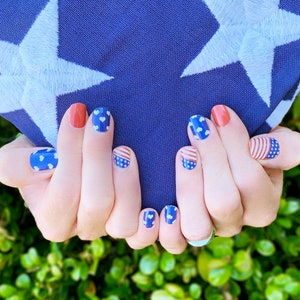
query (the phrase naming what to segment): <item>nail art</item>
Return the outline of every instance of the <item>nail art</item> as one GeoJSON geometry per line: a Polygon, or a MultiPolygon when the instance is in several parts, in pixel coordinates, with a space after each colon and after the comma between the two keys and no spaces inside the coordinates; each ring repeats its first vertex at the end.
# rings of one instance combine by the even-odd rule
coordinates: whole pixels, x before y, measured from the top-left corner
{"type": "Polygon", "coordinates": [[[212,116],[216,125],[221,127],[225,126],[229,123],[230,119],[230,116],[227,107],[224,105],[217,105],[215,106],[214,106],[211,112],[212,112],[212,116]]]}
{"type": "Polygon", "coordinates": [[[214,231],[212,231],[209,237],[206,239],[199,241],[194,241],[190,240],[186,241],[189,242],[187,243],[194,247],[201,247],[206,245],[210,243],[214,236],[214,231]]]}
{"type": "Polygon", "coordinates": [[[36,171],[41,171],[55,169],[58,163],[58,158],[56,150],[52,148],[49,148],[45,149],[37,150],[30,155],[30,164],[32,169],[36,171]]]}
{"type": "Polygon", "coordinates": [[[177,207],[172,205],[167,205],[165,208],[164,216],[165,218],[165,222],[168,224],[174,224],[176,220],[177,216],[177,207]]]}
{"type": "Polygon", "coordinates": [[[124,146],[122,146],[115,148],[113,151],[114,159],[116,166],[117,166],[121,168],[127,168],[130,164],[130,156],[131,152],[129,148],[124,146]]]}
{"type": "Polygon", "coordinates": [[[98,132],[106,132],[109,130],[110,122],[110,112],[107,108],[101,107],[99,108],[98,108],[93,111],[92,120],[93,128],[98,132]]]}
{"type": "Polygon", "coordinates": [[[145,212],[144,210],[143,219],[143,223],[146,228],[152,228],[154,226],[155,222],[155,211],[153,210],[146,210],[145,212]]]}
{"type": "Polygon", "coordinates": [[[253,158],[258,160],[271,159],[272,159],[278,156],[280,152],[280,146],[278,142],[275,138],[261,137],[255,137],[251,139],[249,143],[250,153],[253,158]]]}
{"type": "Polygon", "coordinates": [[[84,104],[80,103],[75,103],[70,106],[70,122],[73,127],[77,128],[81,128],[85,126],[86,122],[86,107],[84,104]]]}
{"type": "Polygon", "coordinates": [[[196,167],[197,163],[197,151],[194,147],[190,146],[189,146],[181,149],[180,153],[181,153],[182,162],[182,166],[186,169],[188,170],[192,170],[196,167]]]}
{"type": "Polygon", "coordinates": [[[199,115],[195,115],[189,118],[189,125],[194,136],[196,140],[203,140],[207,138],[209,136],[210,132],[208,125],[205,118],[199,115]]]}

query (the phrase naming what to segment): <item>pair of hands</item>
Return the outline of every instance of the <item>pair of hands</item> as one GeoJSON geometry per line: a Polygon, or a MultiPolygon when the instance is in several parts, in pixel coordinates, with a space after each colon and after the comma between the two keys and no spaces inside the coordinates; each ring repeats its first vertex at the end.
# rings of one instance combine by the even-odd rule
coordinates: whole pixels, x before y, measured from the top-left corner
{"type": "Polygon", "coordinates": [[[185,147],[179,150],[176,157],[176,192],[178,208],[167,205],[160,214],[151,208],[141,209],[141,195],[137,160],[132,149],[122,146],[112,150],[114,121],[106,109],[98,108],[89,117],[83,104],[73,104],[63,117],[58,134],[57,151],[59,162],[56,167],[56,152],[34,147],[24,135],[0,149],[0,181],[7,185],[18,188],[34,217],[38,227],[46,239],[54,241],[63,241],[76,235],[83,240],[91,240],[107,234],[115,238],[124,238],[132,248],[139,249],[152,244],[158,239],[164,248],[171,253],[181,253],[185,248],[189,240],[193,245],[210,237],[213,229],[219,236],[231,236],[237,234],[244,225],[259,227],[268,225],[276,218],[282,187],[283,170],[291,168],[300,162],[300,134],[279,126],[269,134],[249,139],[247,131],[240,119],[232,110],[222,105],[213,108],[211,120],[197,116],[193,116],[188,127],[188,134],[192,146],[185,147]],[[275,152],[271,154],[270,142],[275,142],[275,152]],[[268,155],[275,158],[264,159],[268,155]],[[280,145],[280,154],[277,149],[280,145]],[[41,165],[35,166],[36,162],[41,165]]]}

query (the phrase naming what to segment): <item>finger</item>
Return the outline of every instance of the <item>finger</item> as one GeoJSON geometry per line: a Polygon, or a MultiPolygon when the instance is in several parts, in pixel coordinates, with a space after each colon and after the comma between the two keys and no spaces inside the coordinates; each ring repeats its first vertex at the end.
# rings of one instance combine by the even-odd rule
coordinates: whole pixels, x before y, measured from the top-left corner
{"type": "Polygon", "coordinates": [[[37,225],[43,234],[45,238],[54,241],[63,241],[76,234],[76,224],[77,214],[80,196],[81,184],[82,145],[85,124],[87,116],[85,106],[78,103],[72,105],[65,114],[63,118],[59,129],[57,147],[59,162],[55,171],[49,183],[45,184],[44,189],[37,192],[30,186],[25,187],[22,191],[28,205],[36,220],[37,225]]]}
{"type": "MultiPolygon", "coordinates": [[[[34,145],[30,142],[26,136],[22,135],[12,142],[4,146],[0,150],[0,182],[9,186],[18,188],[37,182],[49,179],[52,176],[54,168],[52,169],[47,168],[47,164],[50,163],[49,159],[51,159],[48,154],[48,161],[40,161],[40,156],[37,151],[41,151],[44,150],[45,154],[47,154],[47,150],[51,151],[55,150],[48,148],[46,149],[34,147],[34,145]],[[37,165],[35,162],[36,158],[38,162],[38,165],[43,167],[44,172],[36,172],[37,165]]],[[[52,163],[53,167],[58,163],[55,159],[52,163]]]]}
{"type": "Polygon", "coordinates": [[[234,181],[228,161],[226,152],[217,130],[213,123],[209,120],[198,115],[190,117],[189,128],[188,132],[190,140],[193,146],[197,148],[200,155],[203,172],[204,192],[204,196],[206,205],[214,224],[216,234],[223,236],[231,236],[241,231],[242,222],[243,209],[239,193],[234,181]]]}
{"type": "Polygon", "coordinates": [[[121,146],[114,149],[113,153],[114,157],[113,169],[115,193],[115,197],[114,206],[112,211],[106,224],[106,230],[109,235],[115,238],[124,238],[132,236],[137,231],[139,220],[139,215],[141,208],[141,194],[137,161],[134,152],[129,147],[121,146]]]}
{"type": "Polygon", "coordinates": [[[106,222],[113,206],[114,198],[114,191],[112,169],[112,146],[114,127],[113,119],[108,109],[100,107],[94,110],[87,122],[85,132],[83,146],[83,157],[81,199],[78,211],[77,228],[79,237],[84,240],[91,240],[106,234],[105,227],[106,222]]]}
{"type": "Polygon", "coordinates": [[[167,205],[162,211],[160,215],[160,221],[159,240],[162,246],[169,252],[173,254],[178,254],[182,253],[185,249],[187,245],[186,239],[181,232],[180,213],[176,206],[171,205],[167,205]]]}
{"type": "Polygon", "coordinates": [[[243,220],[243,224],[260,227],[265,226],[272,222],[276,216],[278,208],[281,191],[280,185],[275,188],[272,181],[267,173],[261,165],[250,156],[249,145],[249,135],[243,123],[234,111],[223,105],[218,105],[212,109],[212,117],[216,125],[223,144],[226,151],[232,174],[235,182],[239,190],[244,209],[243,220]]]}
{"type": "Polygon", "coordinates": [[[213,227],[204,199],[204,188],[202,171],[202,167],[198,151],[195,147],[187,146],[179,150],[176,157],[176,194],[178,207],[180,212],[181,230],[186,239],[194,241],[200,241],[206,239],[211,234],[213,227]]]}
{"type": "Polygon", "coordinates": [[[264,134],[256,136],[250,139],[249,145],[250,153],[253,158],[257,160],[265,167],[275,169],[287,170],[292,168],[300,164],[300,133],[291,130],[287,128],[281,127],[277,127],[268,134],[264,134]]]}
{"type": "Polygon", "coordinates": [[[159,225],[159,217],[156,211],[152,209],[148,208],[143,210],[142,210],[139,215],[139,223],[138,228],[135,234],[130,237],[126,238],[126,240],[129,246],[134,249],[141,249],[151,245],[155,243],[158,237],[159,225]]]}

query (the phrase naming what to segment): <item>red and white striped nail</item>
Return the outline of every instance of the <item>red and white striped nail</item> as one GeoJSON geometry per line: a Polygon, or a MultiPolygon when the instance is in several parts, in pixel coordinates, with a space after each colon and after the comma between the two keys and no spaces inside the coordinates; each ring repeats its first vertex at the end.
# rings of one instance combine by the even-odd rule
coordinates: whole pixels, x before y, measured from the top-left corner
{"type": "Polygon", "coordinates": [[[188,147],[183,147],[180,151],[182,161],[182,165],[185,169],[189,170],[193,170],[196,167],[197,163],[197,151],[194,147],[190,146],[186,146],[188,147]]]}
{"type": "Polygon", "coordinates": [[[278,156],[280,152],[280,146],[278,142],[275,138],[267,137],[252,137],[249,143],[249,148],[251,156],[255,159],[260,160],[268,159],[272,159],[278,156]]]}
{"type": "Polygon", "coordinates": [[[121,168],[126,168],[130,165],[130,161],[131,151],[129,147],[123,146],[119,146],[113,150],[114,159],[116,166],[120,167],[121,168]]]}

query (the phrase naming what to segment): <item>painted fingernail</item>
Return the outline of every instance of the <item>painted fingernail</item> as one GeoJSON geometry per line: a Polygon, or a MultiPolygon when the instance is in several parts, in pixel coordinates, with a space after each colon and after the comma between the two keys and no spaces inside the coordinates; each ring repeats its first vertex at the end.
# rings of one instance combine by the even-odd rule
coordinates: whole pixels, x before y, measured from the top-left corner
{"type": "Polygon", "coordinates": [[[210,132],[207,122],[205,118],[199,115],[195,115],[189,118],[189,125],[192,132],[196,140],[203,140],[207,138],[209,136],[210,132]]]}
{"type": "Polygon", "coordinates": [[[93,112],[92,119],[93,128],[98,132],[106,132],[109,130],[110,124],[110,111],[106,108],[102,107],[98,107],[100,108],[96,108],[93,112]]]}
{"type": "Polygon", "coordinates": [[[210,243],[214,236],[214,231],[212,231],[209,237],[206,239],[199,241],[194,241],[190,240],[186,241],[189,242],[187,243],[194,247],[201,247],[206,245],[210,243]]]}
{"type": "Polygon", "coordinates": [[[41,171],[55,169],[58,163],[58,158],[56,150],[52,148],[49,148],[45,149],[37,150],[30,155],[30,164],[32,169],[36,171],[41,171]]]}
{"type": "Polygon", "coordinates": [[[254,137],[250,139],[249,145],[250,153],[253,158],[258,160],[271,159],[272,159],[278,156],[280,152],[280,146],[278,142],[275,138],[263,137],[254,137]]]}
{"type": "Polygon", "coordinates": [[[152,228],[154,226],[155,222],[155,211],[153,210],[146,210],[145,212],[144,210],[143,219],[143,223],[146,228],[152,228]]]}
{"type": "Polygon", "coordinates": [[[197,163],[197,151],[194,147],[190,146],[186,146],[188,147],[185,147],[180,150],[182,162],[182,166],[186,169],[188,170],[192,170],[196,167],[197,163]]]}
{"type": "Polygon", "coordinates": [[[125,146],[121,146],[116,148],[113,150],[114,159],[116,166],[120,167],[121,168],[127,168],[130,164],[130,158],[131,152],[129,148],[125,146]]]}
{"type": "Polygon", "coordinates": [[[167,205],[165,208],[164,216],[165,218],[165,222],[168,224],[174,224],[175,220],[176,222],[177,214],[177,207],[172,205],[167,205]]]}
{"type": "Polygon", "coordinates": [[[81,128],[85,126],[86,122],[86,107],[84,104],[80,103],[75,103],[70,106],[70,122],[73,127],[77,128],[81,128]]]}
{"type": "Polygon", "coordinates": [[[221,127],[225,126],[229,123],[230,119],[230,115],[228,110],[226,106],[224,105],[218,105],[214,106],[211,112],[212,112],[212,116],[217,126],[221,127]]]}

